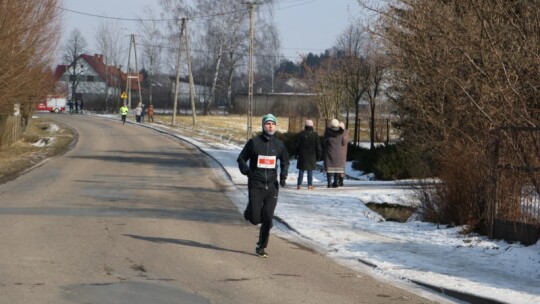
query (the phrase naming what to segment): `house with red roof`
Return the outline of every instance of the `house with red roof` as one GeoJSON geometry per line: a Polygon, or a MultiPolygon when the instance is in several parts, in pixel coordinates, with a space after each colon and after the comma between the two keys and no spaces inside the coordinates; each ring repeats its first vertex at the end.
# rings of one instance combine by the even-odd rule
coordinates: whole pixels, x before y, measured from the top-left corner
{"type": "MultiPolygon", "coordinates": [[[[54,72],[54,78],[60,91],[66,94],[68,100],[84,101],[86,109],[99,111],[119,108],[122,102],[121,95],[126,91],[128,78],[126,73],[122,72],[118,66],[107,65],[104,61],[103,55],[99,54],[92,55],[82,54],[77,61],[75,67],[72,65],[58,65],[54,72]],[[76,81],[76,96],[72,96],[72,88],[74,80],[76,81]]],[[[143,76],[140,72],[138,75],[130,75],[130,88],[132,101],[132,105],[138,103],[139,89],[139,82],[143,83],[143,76]]]]}

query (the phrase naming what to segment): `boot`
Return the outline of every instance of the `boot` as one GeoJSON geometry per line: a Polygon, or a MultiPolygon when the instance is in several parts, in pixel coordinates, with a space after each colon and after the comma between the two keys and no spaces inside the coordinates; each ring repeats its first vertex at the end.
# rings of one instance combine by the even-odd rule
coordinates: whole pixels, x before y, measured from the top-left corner
{"type": "Polygon", "coordinates": [[[327,174],[327,188],[331,188],[332,187],[331,180],[331,174],[327,174]]]}
{"type": "Polygon", "coordinates": [[[333,187],[331,188],[337,188],[338,186],[338,184],[339,174],[335,173],[333,175],[333,179],[334,181],[331,186],[333,187]]]}

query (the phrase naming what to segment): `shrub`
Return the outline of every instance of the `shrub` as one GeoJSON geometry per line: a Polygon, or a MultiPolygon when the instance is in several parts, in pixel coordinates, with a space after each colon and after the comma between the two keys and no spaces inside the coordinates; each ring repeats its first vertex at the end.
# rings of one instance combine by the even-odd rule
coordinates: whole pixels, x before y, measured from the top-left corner
{"type": "Polygon", "coordinates": [[[372,151],[368,149],[360,147],[355,147],[349,144],[348,153],[348,159],[351,159],[353,161],[352,166],[353,169],[366,172],[368,173],[373,172],[373,165],[376,160],[377,148],[372,151]]]}
{"type": "Polygon", "coordinates": [[[490,175],[485,169],[483,154],[479,152],[481,147],[469,144],[465,146],[456,139],[456,142],[450,143],[440,150],[442,156],[437,162],[438,173],[436,177],[416,182],[412,186],[414,190],[414,199],[419,203],[418,214],[422,220],[437,223],[468,226],[469,231],[480,232],[483,226],[483,222],[490,175]]]}
{"type": "Polygon", "coordinates": [[[380,180],[390,180],[403,179],[415,177],[417,178],[426,176],[426,169],[425,161],[420,158],[419,154],[408,149],[402,144],[394,144],[390,145],[377,146],[372,150],[364,148],[349,146],[349,153],[353,160],[353,169],[375,174],[375,177],[380,180]]]}
{"type": "Polygon", "coordinates": [[[288,152],[289,156],[291,158],[297,154],[296,147],[296,142],[297,134],[299,133],[291,132],[287,132],[283,133],[279,132],[276,132],[275,136],[283,142],[288,152]]]}
{"type": "Polygon", "coordinates": [[[373,172],[378,179],[383,180],[392,180],[410,178],[408,159],[406,154],[397,149],[397,145],[391,145],[386,147],[386,149],[381,150],[373,167],[373,172]]]}

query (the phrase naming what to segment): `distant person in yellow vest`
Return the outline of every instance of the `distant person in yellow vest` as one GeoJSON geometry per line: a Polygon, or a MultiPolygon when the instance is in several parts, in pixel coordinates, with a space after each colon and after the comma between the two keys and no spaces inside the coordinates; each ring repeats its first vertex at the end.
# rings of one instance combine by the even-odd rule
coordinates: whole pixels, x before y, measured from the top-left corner
{"type": "Polygon", "coordinates": [[[129,110],[129,108],[124,104],[120,109],[121,119],[123,123],[124,124],[125,124],[126,120],[129,110]]]}

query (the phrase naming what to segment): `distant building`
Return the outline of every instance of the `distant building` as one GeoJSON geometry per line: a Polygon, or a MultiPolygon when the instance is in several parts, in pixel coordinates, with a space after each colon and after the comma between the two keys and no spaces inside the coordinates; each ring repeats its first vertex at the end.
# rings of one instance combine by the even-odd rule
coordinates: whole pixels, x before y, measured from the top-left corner
{"type": "MultiPolygon", "coordinates": [[[[84,100],[86,108],[94,107],[100,109],[104,109],[108,107],[106,100],[111,107],[117,107],[120,102],[120,95],[126,90],[127,74],[123,72],[117,67],[105,64],[103,55],[97,54],[93,55],[82,54],[77,62],[77,66],[73,67],[73,64],[67,65],[58,65],[55,70],[54,75],[58,90],[65,94],[69,100],[84,100]],[[76,96],[72,96],[72,87],[74,78],[79,82],[76,88],[76,96]]],[[[137,78],[131,79],[132,108],[138,101],[139,88],[137,78]]],[[[144,76],[140,74],[138,76],[141,84],[144,76]]]]}
{"type": "MultiPolygon", "coordinates": [[[[269,81],[260,81],[254,85],[252,112],[254,116],[260,116],[269,113],[279,116],[306,117],[317,118],[320,116],[317,106],[317,94],[309,92],[307,84],[300,79],[292,78],[279,81],[276,83],[269,81]]],[[[245,86],[235,94],[235,105],[234,112],[237,114],[247,114],[248,91],[245,86]]]]}
{"type": "MultiPolygon", "coordinates": [[[[178,108],[191,109],[190,85],[188,77],[180,77],[179,81],[178,104],[178,108]]],[[[194,88],[196,108],[201,109],[202,105],[206,102],[211,89],[211,87],[194,81],[194,88]]],[[[173,100],[176,88],[176,76],[170,76],[169,78],[171,82],[170,91],[173,100]]]]}

